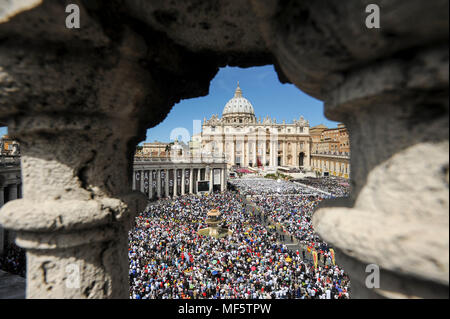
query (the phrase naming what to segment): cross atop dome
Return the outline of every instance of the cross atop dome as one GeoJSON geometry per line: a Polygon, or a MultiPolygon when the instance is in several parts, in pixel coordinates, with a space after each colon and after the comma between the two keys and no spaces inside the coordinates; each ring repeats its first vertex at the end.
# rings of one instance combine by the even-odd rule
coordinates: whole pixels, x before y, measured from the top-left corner
{"type": "Polygon", "coordinates": [[[242,91],[239,85],[239,81],[237,81],[237,86],[234,97],[236,98],[238,97],[242,97],[242,91]]]}

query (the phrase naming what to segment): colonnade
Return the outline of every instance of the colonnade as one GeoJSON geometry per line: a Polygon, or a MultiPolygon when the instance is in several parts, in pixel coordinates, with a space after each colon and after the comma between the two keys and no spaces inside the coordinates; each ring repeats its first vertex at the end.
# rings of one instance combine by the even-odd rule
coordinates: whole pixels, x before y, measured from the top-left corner
{"type": "MultiPolygon", "coordinates": [[[[17,200],[15,199],[21,198],[21,184],[19,180],[18,182],[2,185],[0,185],[0,208],[6,203],[10,201],[17,200]]],[[[6,236],[4,228],[0,225],[0,255],[3,254],[4,248],[5,248],[6,236]]],[[[8,242],[12,241],[12,238],[8,238],[8,242]]]]}
{"type": "Polygon", "coordinates": [[[226,188],[226,163],[219,166],[205,167],[196,166],[192,167],[182,167],[164,166],[152,167],[147,164],[135,164],[133,174],[133,190],[137,190],[143,193],[150,199],[154,198],[175,197],[187,194],[195,194],[202,192],[224,191],[226,188]],[[210,182],[207,189],[199,187],[199,182],[205,182],[210,182]]]}
{"type": "Polygon", "coordinates": [[[348,157],[312,157],[311,161],[312,165],[312,169],[321,173],[328,172],[330,176],[337,176],[347,178],[349,178],[350,174],[350,161],[348,157]]]}

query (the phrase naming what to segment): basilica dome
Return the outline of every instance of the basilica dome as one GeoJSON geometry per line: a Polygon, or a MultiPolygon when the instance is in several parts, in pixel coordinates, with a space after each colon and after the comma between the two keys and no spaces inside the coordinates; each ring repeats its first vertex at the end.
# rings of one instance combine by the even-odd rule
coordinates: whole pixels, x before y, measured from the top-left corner
{"type": "Polygon", "coordinates": [[[239,86],[239,81],[234,96],[234,97],[228,101],[224,108],[222,116],[239,115],[247,115],[254,116],[254,110],[252,105],[247,99],[242,96],[242,92],[239,86]]]}

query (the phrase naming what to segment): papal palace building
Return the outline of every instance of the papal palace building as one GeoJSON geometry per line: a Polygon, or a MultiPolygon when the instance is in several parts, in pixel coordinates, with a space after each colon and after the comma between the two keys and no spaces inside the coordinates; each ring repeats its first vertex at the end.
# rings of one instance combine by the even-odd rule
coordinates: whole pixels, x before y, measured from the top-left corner
{"type": "Polygon", "coordinates": [[[201,144],[203,153],[211,154],[224,155],[229,167],[237,166],[244,167],[263,167],[270,171],[281,167],[286,168],[301,168],[307,171],[312,170],[326,176],[330,175],[348,177],[350,172],[349,163],[349,155],[350,149],[348,132],[343,124],[339,124],[337,129],[329,129],[323,125],[310,127],[309,122],[301,116],[290,123],[283,122],[277,123],[275,119],[267,117],[262,120],[256,118],[252,104],[244,97],[238,82],[234,97],[227,102],[223,110],[222,117],[214,115],[209,119],[204,119],[201,133],[193,137],[194,144],[201,144]]]}

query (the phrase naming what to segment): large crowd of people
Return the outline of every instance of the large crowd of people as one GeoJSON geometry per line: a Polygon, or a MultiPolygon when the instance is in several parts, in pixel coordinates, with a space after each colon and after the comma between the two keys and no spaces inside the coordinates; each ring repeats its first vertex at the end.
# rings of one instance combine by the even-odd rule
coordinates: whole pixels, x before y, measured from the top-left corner
{"type": "Polygon", "coordinates": [[[350,187],[347,179],[340,177],[336,177],[322,177],[318,178],[314,177],[306,177],[301,179],[295,180],[298,182],[321,190],[331,194],[331,196],[336,197],[344,197],[348,196],[350,191],[350,187]]]}
{"type": "Polygon", "coordinates": [[[316,250],[326,262],[330,263],[331,255],[328,244],[322,240],[314,231],[312,224],[312,215],[318,205],[323,199],[333,197],[333,195],[326,195],[322,192],[313,190],[304,186],[285,181],[260,178],[250,178],[246,179],[235,180],[231,182],[243,196],[248,197],[261,211],[264,215],[269,217],[274,223],[280,225],[283,231],[292,236],[304,247],[307,247],[308,251],[316,250]]]}
{"type": "Polygon", "coordinates": [[[5,245],[4,249],[4,253],[0,257],[0,269],[9,273],[25,277],[26,273],[26,259],[25,250],[12,243],[9,244],[5,245]]]}
{"type": "MultiPolygon", "coordinates": [[[[293,298],[312,299],[334,299],[349,298],[349,281],[343,269],[332,264],[315,267],[299,250],[293,251],[277,239],[276,233],[261,223],[261,216],[246,207],[245,198],[234,192],[228,191],[207,196],[193,195],[184,195],[170,201],[162,201],[152,204],[137,218],[135,228],[129,233],[130,283],[130,298],[139,299],[162,299],[177,298],[192,299],[204,298],[223,299],[293,298]],[[219,209],[222,215],[223,223],[232,231],[231,235],[221,238],[199,235],[198,231],[206,226],[206,213],[213,208],[219,209]]],[[[294,190],[285,188],[288,193],[294,190]]]]}
{"type": "Polygon", "coordinates": [[[304,186],[280,179],[276,180],[266,178],[258,177],[250,177],[248,178],[234,179],[230,181],[230,185],[231,183],[237,191],[244,196],[265,195],[274,195],[278,196],[291,194],[296,195],[300,194],[305,195],[317,195],[318,192],[304,186]]]}

